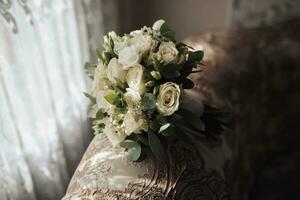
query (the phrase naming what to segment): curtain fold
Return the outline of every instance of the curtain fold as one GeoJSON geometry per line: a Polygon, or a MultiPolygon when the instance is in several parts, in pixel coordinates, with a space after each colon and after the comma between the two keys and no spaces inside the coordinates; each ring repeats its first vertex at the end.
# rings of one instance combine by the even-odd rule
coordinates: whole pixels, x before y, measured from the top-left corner
{"type": "Polygon", "coordinates": [[[13,199],[59,199],[63,196],[68,182],[92,136],[90,130],[86,115],[88,103],[82,92],[87,90],[87,81],[83,69],[84,62],[89,60],[89,51],[86,18],[82,2],[74,0],[48,0],[20,1],[0,0],[0,7],[0,139],[0,200],[13,199]]]}

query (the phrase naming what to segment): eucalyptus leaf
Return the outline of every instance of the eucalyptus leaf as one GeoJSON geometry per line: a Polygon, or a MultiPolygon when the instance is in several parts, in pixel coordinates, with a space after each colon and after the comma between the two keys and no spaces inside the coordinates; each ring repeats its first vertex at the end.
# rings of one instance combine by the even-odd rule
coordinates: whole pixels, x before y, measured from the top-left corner
{"type": "Polygon", "coordinates": [[[120,146],[127,149],[128,153],[127,157],[128,157],[129,160],[134,161],[138,160],[141,154],[141,148],[140,144],[139,144],[136,142],[132,140],[125,140],[120,143],[120,146]]]}
{"type": "Polygon", "coordinates": [[[156,158],[160,161],[166,163],[167,161],[167,155],[165,150],[161,143],[161,142],[157,134],[156,134],[151,131],[149,131],[148,134],[148,139],[150,148],[156,158]]]}
{"type": "Polygon", "coordinates": [[[156,104],[156,97],[151,93],[145,93],[141,100],[141,103],[144,110],[151,110],[155,108],[156,104]]]}

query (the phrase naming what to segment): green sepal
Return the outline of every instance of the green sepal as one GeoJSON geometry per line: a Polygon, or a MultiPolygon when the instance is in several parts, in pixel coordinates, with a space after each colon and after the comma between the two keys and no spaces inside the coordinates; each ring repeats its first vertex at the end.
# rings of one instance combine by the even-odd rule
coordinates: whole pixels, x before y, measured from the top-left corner
{"type": "Polygon", "coordinates": [[[83,92],[84,95],[90,100],[92,104],[96,104],[96,97],[95,97],[90,94],[86,92],[83,92]]]}

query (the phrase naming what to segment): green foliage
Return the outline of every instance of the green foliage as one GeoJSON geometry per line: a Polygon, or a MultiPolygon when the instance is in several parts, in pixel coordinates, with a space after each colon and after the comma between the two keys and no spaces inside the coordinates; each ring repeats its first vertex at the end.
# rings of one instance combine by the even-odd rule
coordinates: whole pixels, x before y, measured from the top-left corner
{"type": "Polygon", "coordinates": [[[141,141],[144,145],[149,146],[149,142],[148,139],[141,134],[137,134],[136,136],[138,141],[141,141]]]}
{"type": "Polygon", "coordinates": [[[181,74],[180,71],[182,69],[183,65],[177,64],[169,64],[167,65],[162,67],[161,72],[162,76],[167,79],[172,79],[180,77],[181,74]]]}
{"type": "Polygon", "coordinates": [[[203,59],[204,53],[202,50],[197,50],[199,51],[189,51],[188,54],[188,62],[191,63],[199,62],[203,59]]]}
{"type": "Polygon", "coordinates": [[[150,148],[156,158],[160,161],[166,163],[167,161],[167,156],[165,148],[163,147],[161,142],[157,134],[156,134],[151,131],[149,131],[148,134],[148,139],[150,148]]]}
{"type": "Polygon", "coordinates": [[[163,126],[163,125],[168,123],[168,122],[167,118],[159,114],[160,115],[156,115],[154,119],[150,125],[150,128],[155,131],[159,131],[160,127],[163,126]]]}
{"type": "Polygon", "coordinates": [[[141,102],[142,106],[145,111],[149,110],[153,110],[155,108],[156,104],[156,97],[151,93],[145,93],[141,100],[141,102]]]}
{"type": "Polygon", "coordinates": [[[106,117],[108,116],[106,112],[105,112],[103,108],[101,108],[97,111],[96,115],[96,119],[99,120],[101,120],[106,117]]]}
{"type": "Polygon", "coordinates": [[[170,136],[174,134],[175,134],[175,127],[174,125],[170,123],[168,123],[164,124],[164,125],[160,127],[159,132],[160,133],[165,136],[170,136]]]}
{"type": "Polygon", "coordinates": [[[160,28],[160,31],[161,35],[165,37],[171,39],[169,40],[175,41],[175,32],[173,31],[169,28],[167,23],[166,22],[162,24],[160,28]]]}
{"type": "Polygon", "coordinates": [[[112,92],[104,96],[105,100],[110,103],[110,104],[115,105],[120,101],[120,96],[116,93],[112,92]]]}
{"type": "Polygon", "coordinates": [[[134,161],[138,160],[141,154],[141,148],[140,144],[139,144],[136,142],[132,140],[127,140],[129,139],[122,141],[120,144],[120,146],[127,149],[128,153],[128,159],[132,161],[134,161]]]}

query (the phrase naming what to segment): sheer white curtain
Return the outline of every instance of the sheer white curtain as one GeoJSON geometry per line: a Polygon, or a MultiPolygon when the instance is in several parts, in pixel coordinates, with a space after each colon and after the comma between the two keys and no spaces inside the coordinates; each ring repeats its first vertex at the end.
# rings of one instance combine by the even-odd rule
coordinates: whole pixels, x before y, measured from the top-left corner
{"type": "Polygon", "coordinates": [[[0,200],[13,199],[21,200],[32,199],[58,199],[63,196],[70,177],[91,137],[87,120],[86,113],[88,102],[82,94],[86,89],[86,78],[83,71],[83,63],[89,59],[88,38],[88,32],[86,27],[83,3],[78,0],[33,0],[29,1],[23,0],[0,0],[0,196],[0,200]]]}

